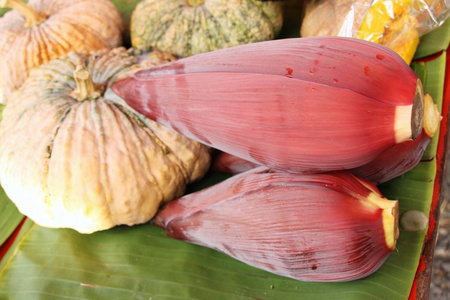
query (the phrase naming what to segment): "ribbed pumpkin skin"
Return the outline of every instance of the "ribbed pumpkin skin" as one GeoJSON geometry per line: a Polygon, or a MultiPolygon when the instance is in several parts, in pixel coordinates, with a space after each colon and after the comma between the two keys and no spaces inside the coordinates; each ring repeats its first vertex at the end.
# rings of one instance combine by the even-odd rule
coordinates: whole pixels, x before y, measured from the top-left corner
{"type": "Polygon", "coordinates": [[[132,46],[141,49],[148,49],[155,47],[162,51],[171,53],[179,57],[183,57],[237,45],[260,41],[269,40],[275,38],[281,29],[283,19],[281,2],[250,0],[207,0],[199,6],[189,6],[186,0],[144,0],[138,4],[132,16],[131,23],[131,38],[132,46]]]}
{"type": "Polygon", "coordinates": [[[65,55],[72,50],[80,52],[93,51],[121,46],[124,24],[116,7],[108,0],[49,0],[43,1],[31,0],[27,3],[39,13],[48,17],[44,22],[28,28],[24,26],[25,20],[22,14],[15,10],[7,12],[0,20],[0,79],[0,103],[6,103],[8,98],[12,91],[20,86],[28,75],[30,69],[36,67],[53,59],[65,55]]]}
{"type": "Polygon", "coordinates": [[[98,89],[107,88],[113,79],[125,76],[118,71],[132,72],[140,68],[135,65],[138,59],[122,47],[86,56],[71,52],[68,58],[54,60],[32,71],[22,87],[13,93],[10,101],[3,112],[3,120],[0,125],[0,181],[5,191],[21,212],[40,225],[48,227],[68,227],[84,233],[107,229],[120,224],[131,225],[146,222],[153,217],[161,203],[182,195],[187,183],[202,177],[209,167],[210,157],[208,148],[135,113],[129,108],[118,103],[117,97],[107,96],[91,100],[78,101],[70,95],[76,86],[73,75],[76,65],[83,63],[90,72],[93,82],[98,85],[98,89]]]}

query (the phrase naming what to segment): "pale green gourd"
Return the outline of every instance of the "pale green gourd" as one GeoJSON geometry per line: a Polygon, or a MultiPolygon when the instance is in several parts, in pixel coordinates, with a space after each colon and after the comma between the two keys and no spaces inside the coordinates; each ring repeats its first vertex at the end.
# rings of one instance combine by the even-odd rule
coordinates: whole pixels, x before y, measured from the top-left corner
{"type": "Polygon", "coordinates": [[[16,90],[4,110],[0,130],[0,182],[7,195],[16,205],[21,212],[38,224],[47,227],[66,227],[85,233],[108,229],[117,225],[133,225],[149,221],[157,211],[160,205],[183,194],[187,184],[202,177],[209,168],[210,156],[208,148],[183,136],[136,113],[107,88],[115,80],[132,74],[139,69],[167,61],[165,56],[137,57],[123,47],[89,54],[70,53],[68,57],[54,60],[31,71],[30,75],[20,89],[16,90]]]}
{"type": "Polygon", "coordinates": [[[133,47],[144,49],[157,48],[162,51],[171,53],[177,56],[184,57],[232,46],[273,39],[277,36],[281,29],[283,21],[282,1],[236,0],[144,0],[137,5],[132,15],[131,22],[131,40],[133,47]]]}

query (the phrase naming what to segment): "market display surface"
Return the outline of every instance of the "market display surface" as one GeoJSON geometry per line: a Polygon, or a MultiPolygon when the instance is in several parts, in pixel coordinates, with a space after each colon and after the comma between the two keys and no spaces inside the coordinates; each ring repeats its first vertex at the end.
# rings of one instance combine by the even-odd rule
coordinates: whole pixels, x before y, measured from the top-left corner
{"type": "MultiPolygon", "coordinates": [[[[273,30],[261,38],[229,19],[249,39],[237,38],[241,46],[223,45],[224,50],[202,48],[199,54],[167,53],[147,44],[125,49],[133,43],[133,31],[123,30],[124,46],[84,54],[69,51],[31,71],[22,85],[4,96],[6,106],[0,106],[3,118],[0,124],[0,299],[420,299],[428,297],[430,259],[432,260],[448,128],[448,23],[422,37],[410,64],[385,46],[350,38],[311,38],[312,50],[296,49],[295,43],[308,43],[310,38],[300,38],[299,20],[292,21],[296,1],[270,3],[270,12],[257,1],[242,1],[247,6],[258,2],[258,8],[273,19],[273,30]],[[297,159],[280,139],[275,146],[252,140],[252,132],[262,137],[270,132],[298,134],[286,126],[290,109],[283,112],[282,97],[298,103],[308,98],[317,100],[315,106],[302,103],[304,119],[315,122],[300,122],[294,126],[312,129],[311,123],[325,127],[322,132],[303,134],[313,144],[297,159]],[[368,109],[358,102],[378,101],[375,115],[389,125],[372,131],[361,124],[368,124],[370,112],[356,129],[344,123],[368,109]],[[338,152],[339,142],[331,146],[332,134],[324,130],[332,124],[335,132],[354,142],[344,145],[362,150],[356,160],[338,152]],[[214,163],[221,151],[230,152],[241,168],[219,172],[214,163]],[[400,131],[382,101],[409,108],[400,131]],[[342,112],[328,98],[351,100],[354,105],[346,104],[347,118],[337,118],[342,112]],[[267,114],[258,114],[258,96],[272,99],[267,114]],[[377,160],[387,166],[398,165],[386,174],[369,164],[377,160]],[[368,146],[365,137],[358,142],[356,136],[380,136],[380,141],[368,146]],[[306,92],[296,99],[293,84],[297,81],[306,92]],[[373,80],[380,87],[366,86],[361,92],[356,89],[373,80]],[[393,68],[386,71],[375,64],[380,61],[393,68]],[[283,59],[291,54],[296,61],[287,65],[283,59]],[[347,60],[339,56],[354,54],[357,59],[347,60]],[[355,52],[359,46],[376,51],[355,52]],[[326,61],[314,58],[314,55],[326,56],[326,61]],[[312,174],[296,174],[297,171],[313,171],[312,174]],[[394,151],[399,144],[406,150],[394,151]]],[[[208,6],[223,19],[224,1],[170,1],[171,11],[180,9],[188,22],[174,22],[194,36],[199,25],[192,25],[202,19],[203,28],[210,28],[203,14],[208,6]]],[[[125,28],[132,28],[133,9],[139,1],[114,1],[125,28]]],[[[163,1],[141,1],[164,11],[163,1]]],[[[179,49],[192,50],[181,37],[179,49]]],[[[256,21],[263,33],[267,19],[256,21]]],[[[8,22],[0,20],[0,31],[8,22]]],[[[30,7],[38,7],[37,2],[29,1],[30,7]]],[[[172,15],[163,13],[166,23],[172,15]]],[[[36,41],[43,46],[45,38],[36,41]]]]}

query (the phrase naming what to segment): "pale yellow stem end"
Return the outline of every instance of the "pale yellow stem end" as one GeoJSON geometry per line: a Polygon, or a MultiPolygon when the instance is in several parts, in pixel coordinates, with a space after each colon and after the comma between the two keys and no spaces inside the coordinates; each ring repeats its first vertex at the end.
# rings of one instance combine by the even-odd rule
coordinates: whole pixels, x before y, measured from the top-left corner
{"type": "Polygon", "coordinates": [[[83,65],[78,65],[74,72],[74,78],[76,82],[76,86],[75,90],[70,95],[79,101],[89,100],[93,100],[99,97],[102,94],[98,91],[97,91],[90,75],[89,71],[83,65]]]}
{"type": "Polygon", "coordinates": [[[37,12],[31,7],[25,3],[19,0],[0,0],[0,7],[3,8],[8,8],[16,10],[20,12],[24,16],[26,21],[25,23],[25,27],[29,28],[37,25],[45,21],[46,17],[41,15],[37,12]]]}
{"type": "Polygon", "coordinates": [[[424,96],[423,87],[420,79],[417,79],[416,91],[412,105],[398,106],[396,107],[394,128],[395,132],[396,144],[401,143],[408,140],[414,140],[421,134],[424,124],[424,96]]]}
{"type": "Polygon", "coordinates": [[[206,0],[187,0],[188,5],[194,7],[199,6],[205,3],[206,0]]]}
{"type": "Polygon", "coordinates": [[[425,94],[424,97],[424,128],[425,132],[430,139],[434,136],[438,129],[442,118],[438,109],[438,107],[434,102],[432,98],[429,94],[425,94]]]}
{"type": "Polygon", "coordinates": [[[382,213],[383,225],[385,236],[386,245],[389,249],[394,250],[399,236],[399,206],[398,201],[392,201],[391,199],[392,206],[384,209],[382,213]]]}
{"type": "Polygon", "coordinates": [[[359,182],[371,191],[365,200],[361,202],[365,205],[372,208],[381,209],[382,211],[382,222],[385,239],[386,246],[391,250],[395,249],[396,245],[399,235],[399,206],[398,201],[385,198],[379,191],[364,180],[357,178],[359,182]]]}
{"type": "Polygon", "coordinates": [[[382,210],[382,222],[385,239],[386,247],[391,250],[395,249],[397,240],[399,236],[399,206],[398,201],[392,200],[387,199],[381,196],[376,192],[372,192],[367,198],[368,202],[367,203],[382,210]]]}
{"type": "Polygon", "coordinates": [[[397,144],[407,141],[412,139],[411,118],[413,105],[406,106],[400,106],[396,107],[395,116],[395,125],[394,123],[395,139],[397,144]]]}

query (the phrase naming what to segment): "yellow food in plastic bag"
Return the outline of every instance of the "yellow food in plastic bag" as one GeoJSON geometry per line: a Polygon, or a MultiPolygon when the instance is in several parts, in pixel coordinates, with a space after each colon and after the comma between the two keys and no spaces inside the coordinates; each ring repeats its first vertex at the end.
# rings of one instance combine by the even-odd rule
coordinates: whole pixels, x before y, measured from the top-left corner
{"type": "Polygon", "coordinates": [[[301,29],[301,36],[308,36],[329,35],[353,37],[370,41],[384,45],[395,51],[409,64],[413,57],[419,43],[420,36],[441,25],[449,15],[450,10],[446,0],[335,0],[313,1],[307,5],[301,29]]]}
{"type": "Polygon", "coordinates": [[[419,43],[419,35],[417,29],[417,21],[410,13],[409,6],[412,0],[377,0],[372,3],[365,16],[364,20],[356,33],[355,38],[362,39],[382,44],[387,46],[395,51],[409,64],[413,57],[419,43]]]}

